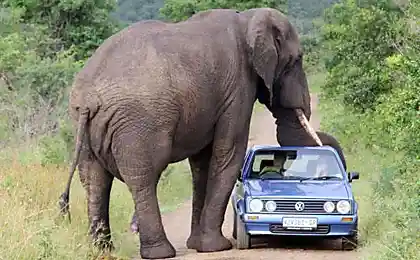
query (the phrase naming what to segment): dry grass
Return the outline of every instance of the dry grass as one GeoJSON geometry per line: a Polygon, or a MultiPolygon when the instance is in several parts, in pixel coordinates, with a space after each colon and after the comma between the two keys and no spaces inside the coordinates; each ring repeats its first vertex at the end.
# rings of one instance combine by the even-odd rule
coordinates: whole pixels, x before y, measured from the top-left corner
{"type": "MultiPolygon", "coordinates": [[[[63,190],[67,177],[67,166],[61,167],[50,166],[45,167],[35,164],[26,164],[16,160],[8,162],[2,164],[0,171],[0,239],[0,259],[32,259],[96,259],[100,255],[89,246],[89,240],[87,234],[87,218],[85,193],[78,179],[74,179],[71,196],[71,202],[72,224],[58,218],[58,198],[63,190]]],[[[111,225],[116,250],[113,255],[121,259],[129,259],[134,255],[138,254],[138,236],[130,233],[129,226],[134,206],[132,198],[125,184],[115,180],[112,191],[110,211],[111,225]]],[[[170,167],[172,171],[168,178],[160,182],[158,194],[162,211],[172,210],[191,195],[191,187],[190,174],[185,161],[170,167]]]]}

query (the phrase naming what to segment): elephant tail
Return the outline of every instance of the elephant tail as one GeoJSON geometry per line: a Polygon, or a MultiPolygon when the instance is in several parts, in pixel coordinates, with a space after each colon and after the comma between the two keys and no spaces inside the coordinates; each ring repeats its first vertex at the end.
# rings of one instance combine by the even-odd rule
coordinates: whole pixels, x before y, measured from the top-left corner
{"type": "Polygon", "coordinates": [[[78,164],[79,159],[85,132],[86,132],[86,127],[89,117],[89,109],[81,112],[79,116],[77,132],[76,141],[76,145],[74,153],[74,158],[69,172],[69,176],[66,187],[65,191],[61,194],[59,202],[60,210],[61,214],[64,215],[68,214],[69,220],[71,223],[71,218],[69,208],[69,202],[70,188],[74,173],[78,164]]]}

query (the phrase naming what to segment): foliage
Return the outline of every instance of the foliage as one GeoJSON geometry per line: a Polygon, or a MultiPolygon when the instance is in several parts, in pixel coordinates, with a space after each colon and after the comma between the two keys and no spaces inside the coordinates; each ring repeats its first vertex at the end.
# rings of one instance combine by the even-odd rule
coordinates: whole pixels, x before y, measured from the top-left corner
{"type": "Polygon", "coordinates": [[[392,72],[385,62],[388,57],[397,53],[404,44],[403,35],[407,33],[406,27],[402,18],[404,14],[400,9],[392,7],[387,0],[373,1],[371,5],[366,1],[347,0],[342,3],[336,5],[326,13],[325,25],[323,29],[323,39],[327,48],[326,67],[330,74],[329,80],[324,88],[326,94],[335,95],[339,93],[343,95],[344,102],[360,110],[370,109],[374,107],[380,94],[387,93],[392,87],[394,81],[398,81],[400,74],[392,72]]]}
{"type": "Polygon", "coordinates": [[[316,23],[322,22],[322,16],[325,9],[329,7],[340,0],[289,0],[287,5],[290,21],[296,26],[298,30],[301,35],[316,35],[319,28],[319,24],[316,23]]]}
{"type": "Polygon", "coordinates": [[[141,20],[154,19],[160,19],[159,10],[164,5],[164,0],[120,0],[116,2],[118,7],[114,14],[119,19],[123,22],[127,24],[133,23],[141,20]]]}
{"type": "Polygon", "coordinates": [[[3,20],[0,41],[0,74],[2,78],[0,82],[0,102],[2,112],[0,118],[1,140],[3,144],[7,144],[14,137],[20,139],[29,138],[55,130],[56,116],[62,113],[66,95],[65,90],[71,83],[73,75],[80,67],[80,63],[74,61],[72,49],[60,51],[46,56],[42,56],[46,48],[53,40],[49,38],[42,26],[27,24],[23,30],[20,22],[22,11],[18,10],[3,9],[4,13],[9,14],[3,20]]]}
{"type": "Polygon", "coordinates": [[[87,58],[102,42],[105,39],[114,33],[118,29],[116,21],[113,20],[109,14],[115,7],[115,0],[61,0],[43,1],[21,0],[3,0],[3,7],[21,11],[21,20],[26,24],[30,24],[42,26],[46,35],[55,40],[55,44],[50,46],[50,52],[54,52],[69,48],[74,45],[76,48],[77,59],[82,59],[87,58]]]}
{"type": "Polygon", "coordinates": [[[236,9],[240,11],[252,8],[263,7],[269,7],[278,9],[284,12],[286,11],[286,0],[248,0],[244,1],[230,0],[166,0],[164,6],[160,11],[165,18],[170,20],[174,22],[182,21],[187,19],[194,14],[200,11],[216,8],[229,8],[236,9]]]}
{"type": "Polygon", "coordinates": [[[322,96],[319,109],[322,117],[321,126],[322,130],[332,133],[340,142],[343,147],[350,171],[360,171],[360,180],[354,181],[352,185],[355,191],[355,195],[358,202],[360,219],[359,224],[360,237],[364,255],[370,260],[386,260],[396,259],[413,260],[418,259],[418,224],[420,220],[418,213],[420,209],[419,202],[420,183],[418,181],[418,170],[420,165],[413,163],[413,160],[402,152],[400,153],[367,142],[370,134],[368,119],[363,115],[356,113],[348,113],[348,107],[338,101],[322,96]]]}
{"type": "Polygon", "coordinates": [[[50,153],[62,152],[70,144],[65,144],[70,138],[59,140],[63,130],[60,126],[59,121],[68,121],[67,112],[67,92],[75,74],[83,65],[85,59],[108,37],[118,29],[116,22],[111,19],[108,13],[113,8],[113,1],[29,1],[6,0],[0,4],[1,23],[0,30],[0,146],[5,146],[17,141],[25,142],[31,139],[48,135],[41,143],[46,153],[45,161],[62,162],[67,154],[56,154],[53,161],[50,153]],[[49,152],[44,148],[52,146],[57,148],[49,152]],[[63,144],[61,148],[57,146],[63,144]]]}
{"type": "Polygon", "coordinates": [[[418,35],[420,5],[419,1],[364,1],[346,0],[327,11],[323,33],[323,39],[328,55],[324,62],[328,71],[327,82],[323,87],[324,99],[344,107],[340,115],[330,117],[329,131],[335,131],[344,140],[348,141],[349,151],[359,155],[360,151],[375,152],[389,160],[379,162],[379,170],[373,175],[369,176],[371,183],[370,188],[372,192],[367,198],[375,202],[367,218],[370,229],[363,234],[373,243],[374,249],[371,258],[384,260],[397,258],[418,259],[416,246],[419,240],[420,184],[418,180],[418,170],[420,166],[420,67],[418,62],[420,55],[418,35]]]}

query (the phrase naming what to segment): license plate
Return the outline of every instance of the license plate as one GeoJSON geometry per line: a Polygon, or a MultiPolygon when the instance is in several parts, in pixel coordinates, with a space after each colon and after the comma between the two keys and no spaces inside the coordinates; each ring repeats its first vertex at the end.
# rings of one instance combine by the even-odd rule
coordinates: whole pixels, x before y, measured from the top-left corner
{"type": "Polygon", "coordinates": [[[316,228],[317,228],[317,218],[283,218],[283,226],[284,228],[295,229],[304,229],[311,228],[309,229],[316,228]]]}

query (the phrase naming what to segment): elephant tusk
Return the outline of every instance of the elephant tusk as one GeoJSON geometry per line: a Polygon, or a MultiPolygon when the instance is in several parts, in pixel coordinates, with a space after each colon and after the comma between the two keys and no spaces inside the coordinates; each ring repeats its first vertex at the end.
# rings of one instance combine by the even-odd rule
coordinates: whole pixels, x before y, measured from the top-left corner
{"type": "Polygon", "coordinates": [[[321,146],[323,145],[320,139],[313,128],[312,128],[302,110],[301,109],[297,109],[295,110],[298,118],[301,124],[306,131],[316,142],[319,146],[321,146]]]}

